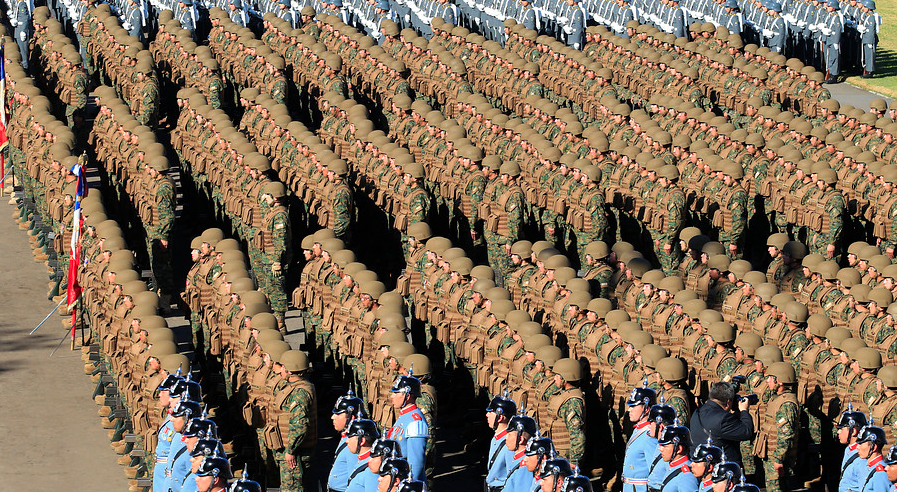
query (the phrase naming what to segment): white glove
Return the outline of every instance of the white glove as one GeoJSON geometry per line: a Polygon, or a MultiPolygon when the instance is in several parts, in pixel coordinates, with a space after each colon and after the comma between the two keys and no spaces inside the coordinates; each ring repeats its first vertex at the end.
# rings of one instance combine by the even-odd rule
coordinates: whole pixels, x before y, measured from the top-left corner
{"type": "Polygon", "coordinates": [[[580,44],[578,43],[574,43],[573,46],[574,49],[579,50],[580,48],[580,44]]]}
{"type": "Polygon", "coordinates": [[[565,33],[569,35],[572,34],[573,30],[572,26],[566,25],[564,25],[563,28],[562,28],[565,33]]]}
{"type": "Polygon", "coordinates": [[[19,24],[19,22],[15,19],[10,19],[11,26],[14,27],[18,26],[19,24]]]}
{"type": "Polygon", "coordinates": [[[122,28],[126,30],[126,31],[130,31],[132,27],[132,26],[130,23],[126,22],[122,24],[122,28]]]}
{"type": "Polygon", "coordinates": [[[404,17],[404,21],[406,22],[410,22],[411,19],[410,14],[406,14],[404,17]]]}
{"type": "Polygon", "coordinates": [[[838,44],[833,44],[832,46],[835,50],[839,50],[840,49],[840,45],[838,44]]]}
{"type": "Polygon", "coordinates": [[[19,39],[23,42],[25,42],[27,39],[27,33],[24,31],[23,31],[19,33],[19,39]]]}

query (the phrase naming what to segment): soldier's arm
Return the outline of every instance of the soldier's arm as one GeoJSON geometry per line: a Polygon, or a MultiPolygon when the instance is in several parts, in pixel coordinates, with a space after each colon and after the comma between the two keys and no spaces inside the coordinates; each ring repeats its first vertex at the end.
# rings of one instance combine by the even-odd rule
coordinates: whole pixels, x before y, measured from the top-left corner
{"type": "Polygon", "coordinates": [[[521,198],[522,194],[517,194],[509,201],[507,210],[508,214],[508,227],[510,235],[510,239],[512,242],[521,239],[520,229],[523,225],[523,204],[521,198]]]}
{"type": "Polygon", "coordinates": [[[565,422],[569,433],[571,445],[568,458],[572,462],[577,462],[581,460],[584,455],[585,445],[585,433],[584,422],[585,408],[582,400],[577,398],[573,398],[566,403],[563,410],[565,422]]]}
{"type": "Polygon", "coordinates": [[[349,215],[350,205],[349,201],[352,200],[347,193],[340,193],[337,197],[333,206],[335,215],[334,227],[333,230],[337,237],[344,235],[349,227],[350,219],[349,215]]]}
{"type": "Polygon", "coordinates": [[[731,236],[736,243],[744,234],[747,219],[746,208],[746,194],[744,194],[744,200],[735,200],[732,208],[732,227],[731,236]]]}
{"type": "Polygon", "coordinates": [[[795,447],[797,438],[798,410],[797,404],[788,402],[784,404],[779,410],[776,415],[776,423],[778,427],[776,446],[772,453],[772,458],[774,463],[782,463],[786,453],[787,453],[795,447]]]}
{"type": "Polygon", "coordinates": [[[159,234],[166,238],[170,235],[172,226],[175,218],[175,200],[173,188],[169,186],[164,186],[159,189],[160,199],[158,212],[159,220],[156,229],[159,234]]]}
{"type": "Polygon", "coordinates": [[[279,213],[273,221],[272,228],[272,238],[277,257],[279,262],[279,257],[283,255],[286,251],[288,246],[286,243],[287,229],[289,227],[288,220],[286,213],[279,213]]]}
{"type": "Polygon", "coordinates": [[[286,442],[284,442],[285,453],[295,455],[300,447],[304,442],[308,433],[309,419],[307,406],[311,398],[304,389],[298,389],[289,396],[284,404],[289,409],[290,415],[289,430],[286,442]]]}

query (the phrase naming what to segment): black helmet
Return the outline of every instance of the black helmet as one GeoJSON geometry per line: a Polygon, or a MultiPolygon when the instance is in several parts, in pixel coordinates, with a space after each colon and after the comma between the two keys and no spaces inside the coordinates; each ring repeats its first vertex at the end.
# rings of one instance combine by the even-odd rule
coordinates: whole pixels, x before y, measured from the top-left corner
{"type": "Polygon", "coordinates": [[[427,491],[425,482],[421,481],[407,480],[403,480],[397,488],[396,492],[423,492],[427,491]]]}
{"type": "Polygon", "coordinates": [[[204,457],[196,473],[197,476],[209,476],[220,477],[226,481],[232,478],[232,474],[230,465],[226,458],[215,455],[204,457]]]}
{"type": "Polygon", "coordinates": [[[227,490],[230,492],[262,492],[261,485],[257,482],[248,479],[248,471],[244,468],[241,478],[231,484],[230,488],[227,490]]]}
{"type": "Polygon", "coordinates": [[[202,439],[198,440],[193,450],[190,454],[191,457],[202,456],[210,456],[215,455],[222,456],[226,456],[222,443],[218,439],[210,438],[208,439],[202,439]]]}
{"type": "Polygon", "coordinates": [[[658,439],[658,444],[663,445],[669,444],[682,445],[686,450],[690,448],[691,442],[690,432],[687,427],[679,425],[672,425],[664,427],[658,439]]]}
{"type": "Polygon", "coordinates": [[[862,412],[853,410],[852,404],[848,403],[848,409],[842,413],[837,424],[838,429],[839,428],[847,427],[860,429],[868,425],[866,415],[862,412]]]}
{"type": "Polygon", "coordinates": [[[356,419],[351,422],[348,427],[346,433],[346,437],[352,437],[354,436],[367,438],[370,443],[380,438],[380,433],[375,422],[368,419],[356,419]]]}
{"type": "Polygon", "coordinates": [[[535,420],[530,416],[519,414],[520,415],[515,415],[509,420],[507,431],[512,432],[525,433],[531,436],[535,435],[538,429],[535,420]]]}
{"type": "Polygon", "coordinates": [[[690,460],[693,462],[701,462],[715,465],[722,462],[723,457],[723,453],[722,449],[712,444],[709,437],[707,443],[702,443],[696,446],[692,451],[690,455],[690,460]]]}
{"type": "Polygon", "coordinates": [[[401,450],[396,440],[380,438],[373,443],[370,456],[373,458],[385,456],[402,457],[401,450]]]}
{"type": "Polygon", "coordinates": [[[720,463],[714,467],[714,469],[711,475],[711,479],[713,483],[717,483],[726,480],[733,483],[739,481],[743,475],[740,465],[737,463],[729,461],[720,463]]]}
{"type": "Polygon", "coordinates": [[[556,457],[551,457],[542,464],[540,474],[542,478],[549,476],[558,476],[562,478],[565,478],[573,474],[573,471],[569,461],[564,458],[556,457]]]}
{"type": "Polygon", "coordinates": [[[379,472],[379,476],[390,476],[393,480],[397,479],[401,480],[405,480],[409,478],[411,472],[409,463],[403,458],[397,457],[393,457],[382,461],[379,472]]]}
{"type": "Polygon", "coordinates": [[[886,464],[891,465],[897,464],[897,446],[892,446],[884,456],[884,460],[886,464]]]}
{"type": "Polygon", "coordinates": [[[337,414],[346,413],[349,418],[365,418],[365,405],[363,401],[355,395],[353,391],[349,390],[346,395],[341,396],[337,399],[332,411],[332,414],[337,414]]]}
{"type": "Polygon", "coordinates": [[[486,412],[493,412],[499,415],[503,415],[509,418],[513,416],[517,413],[517,404],[512,400],[504,396],[495,396],[486,408],[486,412]]]}
{"type": "Polygon", "coordinates": [[[760,488],[754,484],[746,483],[743,475],[740,480],[739,484],[737,484],[733,490],[733,492],[760,492],[760,488]]]}
{"type": "Polygon", "coordinates": [[[543,456],[551,455],[555,451],[552,440],[550,438],[537,435],[530,438],[526,444],[525,455],[530,456],[538,455],[543,456]]]}
{"type": "Polygon", "coordinates": [[[872,425],[867,425],[861,429],[857,437],[857,443],[871,442],[879,445],[879,450],[883,445],[887,444],[887,440],[885,432],[882,428],[872,425]]]}
{"type": "Polygon", "coordinates": [[[200,416],[202,412],[201,404],[195,401],[185,400],[181,400],[174,405],[170,411],[171,417],[178,417],[185,416],[189,419],[200,416]]]}
{"type": "Polygon", "coordinates": [[[183,401],[187,400],[201,402],[202,400],[202,395],[201,388],[199,384],[189,379],[184,379],[177,382],[171,387],[170,392],[171,397],[179,398],[183,401]]]}
{"type": "Polygon", "coordinates": [[[401,375],[396,379],[390,392],[397,393],[404,393],[411,396],[412,398],[416,398],[420,396],[421,390],[420,391],[421,385],[420,380],[413,376],[409,376],[401,375]]]}
{"type": "Polygon", "coordinates": [[[560,489],[561,492],[592,492],[592,488],[590,479],[580,474],[578,467],[573,474],[565,478],[560,489]]]}
{"type": "Polygon", "coordinates": [[[170,391],[175,384],[179,381],[183,381],[185,379],[180,376],[180,369],[178,369],[178,374],[168,374],[158,386],[157,389],[160,391],[170,391]]]}
{"type": "Polygon", "coordinates": [[[191,418],[186,424],[182,433],[182,437],[188,437],[213,438],[217,437],[217,425],[212,421],[206,418],[205,411],[199,418],[191,418]]]}
{"type": "Polygon", "coordinates": [[[662,397],[660,403],[651,406],[648,419],[650,422],[654,422],[668,426],[673,425],[676,419],[676,412],[673,407],[664,403],[662,397]]]}
{"type": "Polygon", "coordinates": [[[646,387],[638,387],[633,389],[629,397],[626,402],[626,406],[634,406],[642,404],[650,407],[656,404],[656,393],[653,389],[646,387]]]}

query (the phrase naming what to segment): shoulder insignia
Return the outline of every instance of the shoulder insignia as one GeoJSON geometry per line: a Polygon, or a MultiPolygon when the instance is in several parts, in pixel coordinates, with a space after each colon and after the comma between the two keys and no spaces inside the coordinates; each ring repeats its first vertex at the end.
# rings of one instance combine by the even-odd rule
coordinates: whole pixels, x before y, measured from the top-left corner
{"type": "Polygon", "coordinates": [[[413,415],[412,413],[412,418],[417,421],[423,420],[420,414],[416,413],[414,413],[413,415]]]}
{"type": "Polygon", "coordinates": [[[681,469],[683,473],[690,473],[691,471],[690,467],[687,465],[683,465],[683,466],[681,469]]]}

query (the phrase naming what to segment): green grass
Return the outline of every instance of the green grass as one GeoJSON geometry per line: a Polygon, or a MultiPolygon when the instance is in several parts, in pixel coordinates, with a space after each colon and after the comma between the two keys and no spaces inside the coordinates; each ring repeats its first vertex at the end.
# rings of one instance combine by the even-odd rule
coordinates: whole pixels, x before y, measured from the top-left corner
{"type": "Polygon", "coordinates": [[[848,82],[862,88],[882,94],[892,98],[897,98],[897,2],[889,0],[876,0],[877,11],[883,20],[879,33],[879,42],[876,55],[876,72],[874,77],[870,79],[863,79],[858,76],[852,76],[847,79],[848,82]]]}

